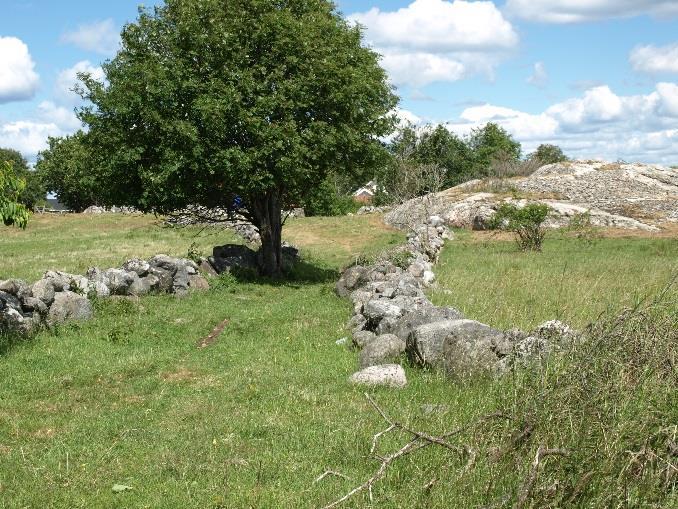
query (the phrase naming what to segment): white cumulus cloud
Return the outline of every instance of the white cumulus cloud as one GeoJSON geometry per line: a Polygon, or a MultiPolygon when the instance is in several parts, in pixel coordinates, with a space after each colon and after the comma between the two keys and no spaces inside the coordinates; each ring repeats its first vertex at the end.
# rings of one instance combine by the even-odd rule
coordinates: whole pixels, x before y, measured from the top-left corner
{"type": "Polygon", "coordinates": [[[77,63],[72,67],[61,71],[57,78],[55,86],[55,95],[61,101],[68,104],[78,104],[82,99],[72,90],[79,82],[77,75],[79,73],[89,73],[92,77],[98,81],[103,81],[105,76],[103,70],[100,66],[94,66],[89,61],[85,60],[77,63]]]}
{"type": "Polygon", "coordinates": [[[550,23],[573,23],[593,21],[603,19],[636,16],[646,14],[657,16],[671,16],[678,15],[678,2],[674,0],[508,0],[506,4],[506,10],[512,14],[532,21],[550,23]]]}
{"type": "Polygon", "coordinates": [[[30,161],[34,161],[39,151],[43,150],[47,148],[47,140],[49,136],[60,136],[64,134],[62,130],[54,123],[49,123],[29,121],[18,121],[5,124],[0,124],[0,146],[11,148],[17,150],[30,161]]]}
{"type": "Polygon", "coordinates": [[[94,22],[87,24],[79,25],[77,29],[64,33],[61,38],[62,42],[72,44],[82,49],[102,54],[108,56],[113,55],[118,50],[120,43],[120,37],[119,32],[111,18],[106,20],[94,22]]]}
{"type": "Polygon", "coordinates": [[[489,122],[494,122],[505,128],[522,144],[525,153],[532,152],[541,142],[559,145],[570,157],[587,159],[596,158],[612,160],[620,159],[665,164],[678,164],[678,130],[675,125],[678,114],[678,84],[664,82],[657,84],[654,90],[645,95],[625,96],[616,95],[608,86],[599,86],[588,90],[582,95],[554,104],[541,113],[533,114],[491,104],[469,107],[462,111],[458,118],[447,123],[448,128],[460,135],[465,135],[489,122]]]}
{"type": "Polygon", "coordinates": [[[629,56],[629,60],[634,70],[649,73],[678,73],[678,43],[660,47],[650,45],[636,47],[629,56]]]}
{"type": "Polygon", "coordinates": [[[420,87],[433,82],[456,81],[470,74],[480,72],[491,72],[496,62],[505,54],[517,46],[519,39],[517,33],[492,1],[471,2],[463,0],[415,0],[406,7],[393,11],[383,11],[378,8],[348,16],[348,20],[366,27],[366,42],[383,55],[382,63],[396,85],[408,85],[420,87]]]}
{"type": "Polygon", "coordinates": [[[30,99],[34,96],[39,82],[39,77],[34,69],[35,65],[29,52],[27,45],[19,39],[14,37],[0,37],[0,103],[30,99]]]}

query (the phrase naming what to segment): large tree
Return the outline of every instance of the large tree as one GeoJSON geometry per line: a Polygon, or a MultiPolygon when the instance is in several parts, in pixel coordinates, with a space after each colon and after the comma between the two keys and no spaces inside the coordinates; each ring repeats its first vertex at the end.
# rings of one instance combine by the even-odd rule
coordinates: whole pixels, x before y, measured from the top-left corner
{"type": "Polygon", "coordinates": [[[36,173],[45,188],[50,192],[55,193],[61,203],[73,211],[80,212],[97,203],[97,197],[101,192],[99,180],[96,172],[94,159],[89,152],[85,139],[87,135],[81,130],[72,135],[64,137],[52,137],[48,139],[49,146],[47,150],[40,152],[36,166],[36,173]]]}
{"type": "Polygon", "coordinates": [[[360,28],[348,25],[329,0],[168,0],[151,11],[141,8],[137,21],[123,28],[121,49],[113,60],[104,64],[105,84],[83,75],[83,95],[94,105],[81,110],[80,117],[89,127],[88,142],[92,151],[103,156],[97,172],[105,203],[133,206],[145,211],[168,212],[193,204],[227,207],[241,199],[252,222],[259,228],[262,237],[263,273],[276,276],[281,270],[281,209],[303,201],[304,196],[323,181],[330,171],[360,172],[378,159],[383,148],[377,139],[391,132],[394,123],[390,114],[397,101],[374,52],[362,45],[360,28]]]}

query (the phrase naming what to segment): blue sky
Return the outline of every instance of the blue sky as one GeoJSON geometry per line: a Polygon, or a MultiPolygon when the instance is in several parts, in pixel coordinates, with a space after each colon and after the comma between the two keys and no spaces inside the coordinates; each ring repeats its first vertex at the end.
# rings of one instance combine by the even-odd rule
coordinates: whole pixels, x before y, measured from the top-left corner
{"type": "MultiPolygon", "coordinates": [[[[678,164],[678,0],[509,0],[493,1],[433,0],[341,0],[336,3],[343,14],[366,27],[365,42],[384,56],[382,62],[400,93],[402,116],[416,123],[440,122],[462,135],[490,120],[504,125],[530,151],[540,143],[557,143],[572,157],[678,164]]],[[[99,64],[114,54],[121,25],[136,18],[138,1],[95,2],[80,0],[0,0],[0,146],[13,146],[33,161],[49,135],[65,135],[80,127],[72,112],[79,102],[68,90],[78,69],[100,74],[99,64]]]]}

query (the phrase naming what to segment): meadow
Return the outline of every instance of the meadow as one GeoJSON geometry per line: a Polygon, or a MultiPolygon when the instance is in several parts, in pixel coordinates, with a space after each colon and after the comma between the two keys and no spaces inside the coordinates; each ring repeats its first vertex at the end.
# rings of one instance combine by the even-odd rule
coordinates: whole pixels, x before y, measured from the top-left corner
{"type": "MultiPolygon", "coordinates": [[[[374,435],[388,426],[360,389],[346,382],[357,366],[355,355],[335,342],[344,337],[351,306],[332,292],[340,270],[361,255],[372,256],[404,241],[404,235],[382,225],[378,216],[294,219],[286,226],[285,237],[300,246],[303,259],[286,281],[245,280],[226,275],[212,280],[212,289],[180,300],[167,296],[97,302],[95,319],[42,332],[30,340],[8,343],[0,353],[0,507],[71,508],[242,508],[323,507],[372,476],[380,463],[369,455],[374,435]],[[196,345],[225,319],[229,322],[216,342],[203,350],[196,345]],[[318,478],[329,469],[340,474],[318,478]]],[[[434,434],[460,429],[451,439],[459,450],[431,447],[397,462],[373,489],[374,507],[677,507],[675,457],[664,449],[675,443],[678,406],[676,392],[677,293],[668,284],[678,268],[676,239],[606,238],[586,246],[571,238],[554,236],[540,255],[520,255],[510,241],[479,239],[462,231],[446,249],[437,270],[441,286],[430,294],[436,303],[459,307],[469,316],[499,327],[531,327],[549,318],[571,319],[578,328],[606,313],[593,334],[608,346],[593,350],[594,342],[541,368],[517,371],[503,379],[448,380],[439,373],[406,368],[410,384],[403,390],[375,389],[368,393],[391,416],[411,428],[434,434]],[[526,502],[518,506],[539,446],[568,448],[568,456],[547,458],[526,502]],[[608,328],[622,308],[651,302],[665,288],[661,298],[639,318],[608,328]]],[[[164,253],[181,256],[235,240],[231,233],[211,230],[162,228],[151,216],[74,216],[36,217],[26,232],[0,228],[0,277],[35,279],[47,268],[80,273],[92,265],[115,266],[130,257],[164,253]]],[[[396,450],[412,438],[406,432],[385,436],[377,450],[383,454],[396,450]]],[[[368,493],[359,493],[341,507],[369,507],[368,493]]]]}

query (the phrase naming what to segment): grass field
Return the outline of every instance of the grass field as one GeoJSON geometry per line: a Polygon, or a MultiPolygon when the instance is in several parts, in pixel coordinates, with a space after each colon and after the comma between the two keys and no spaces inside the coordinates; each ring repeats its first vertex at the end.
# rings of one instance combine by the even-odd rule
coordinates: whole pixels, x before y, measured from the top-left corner
{"type": "MultiPolygon", "coordinates": [[[[368,456],[373,436],[387,426],[359,390],[346,382],[356,367],[355,355],[336,345],[349,314],[349,304],[332,294],[338,269],[362,253],[373,254],[402,241],[403,236],[382,226],[376,217],[300,220],[289,223],[285,236],[301,246],[306,263],[283,283],[239,282],[227,276],[213,282],[211,291],[180,300],[167,296],[153,296],[137,301],[99,301],[93,321],[42,333],[0,355],[0,508],[242,508],[322,507],[367,479],[380,464],[368,456]],[[230,322],[215,344],[198,350],[197,343],[226,318],[230,322]],[[314,482],[328,468],[349,477],[330,476],[314,482]],[[114,494],[115,484],[133,489],[114,494]]],[[[556,364],[537,377],[520,373],[499,383],[491,380],[449,381],[437,373],[408,369],[409,386],[400,391],[381,389],[369,392],[389,414],[413,428],[440,434],[499,410],[513,417],[476,424],[454,438],[478,451],[479,460],[471,469],[468,455],[432,447],[397,463],[374,489],[374,506],[436,508],[501,507],[513,505],[540,442],[553,447],[579,440],[581,452],[564,461],[548,460],[529,507],[545,507],[546,491],[556,477],[572,492],[596,454],[603,472],[570,502],[550,507],[671,507],[676,501],[674,484],[658,488],[644,477],[629,481],[619,495],[625,506],[607,496],[617,480],[617,450],[635,442],[623,439],[632,429],[640,434],[678,422],[678,401],[667,388],[671,381],[661,369],[604,406],[585,410],[575,415],[553,411],[553,405],[576,396],[543,389],[552,380],[562,381],[570,368],[556,364]],[[518,442],[513,435],[526,421],[533,414],[538,431],[518,442]],[[508,440],[515,446],[499,457],[495,450],[508,440]],[[597,422],[603,423],[609,442],[598,433],[597,422]]],[[[509,244],[478,244],[464,237],[447,248],[437,274],[451,293],[434,292],[434,298],[498,326],[529,326],[560,311],[582,324],[610,302],[622,305],[662,285],[676,265],[675,241],[638,240],[624,251],[624,240],[597,244],[578,261],[581,248],[571,249],[572,277],[561,278],[569,241],[553,241],[540,257],[517,255],[509,244]],[[595,284],[581,281],[582,274],[597,267],[614,270],[612,262],[587,263],[612,251],[625,268],[595,284]],[[545,296],[524,304],[524,295],[545,296]],[[508,291],[523,282],[522,294],[508,291]],[[599,306],[594,312],[585,309],[591,302],[599,306]]],[[[11,275],[35,280],[46,267],[82,273],[89,265],[112,266],[131,256],[146,256],[162,252],[184,256],[193,242],[201,252],[230,239],[228,234],[196,236],[199,230],[170,230],[157,227],[150,218],[110,216],[94,217],[37,218],[26,232],[0,229],[1,278],[11,275]]],[[[378,449],[385,454],[408,442],[407,434],[387,436],[378,449]]],[[[369,507],[366,494],[359,494],[342,507],[369,507]]],[[[628,373],[609,369],[605,381],[628,378],[628,373]]],[[[589,394],[588,401],[598,404],[601,398],[589,394]]]]}

